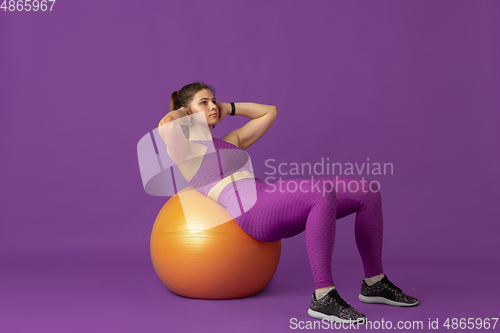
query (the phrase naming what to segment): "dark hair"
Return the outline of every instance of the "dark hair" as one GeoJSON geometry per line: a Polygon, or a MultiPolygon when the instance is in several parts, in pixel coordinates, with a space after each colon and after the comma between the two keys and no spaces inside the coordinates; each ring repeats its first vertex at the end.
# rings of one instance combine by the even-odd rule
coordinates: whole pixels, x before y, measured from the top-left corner
{"type": "MultiPolygon", "coordinates": [[[[186,107],[193,101],[194,95],[200,91],[205,89],[209,89],[215,97],[215,89],[211,86],[202,82],[198,81],[184,86],[178,91],[174,91],[171,96],[170,101],[170,111],[176,110],[182,107],[186,107]]],[[[189,127],[181,124],[184,135],[185,135],[186,139],[189,139],[189,127]]]]}
{"type": "Polygon", "coordinates": [[[186,107],[193,101],[194,95],[200,91],[205,89],[209,89],[215,97],[215,89],[211,86],[202,82],[194,82],[183,87],[178,91],[174,91],[171,96],[170,101],[170,111],[176,110],[182,107],[186,107]]]}

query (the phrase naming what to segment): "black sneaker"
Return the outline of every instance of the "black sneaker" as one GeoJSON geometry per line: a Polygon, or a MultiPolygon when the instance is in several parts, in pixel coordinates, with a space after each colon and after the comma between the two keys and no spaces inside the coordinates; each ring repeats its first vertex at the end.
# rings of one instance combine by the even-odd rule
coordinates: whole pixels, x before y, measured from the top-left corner
{"type": "Polygon", "coordinates": [[[388,280],[387,276],[383,276],[385,277],[380,281],[369,287],[363,279],[361,290],[359,296],[359,300],[365,303],[378,303],[390,305],[395,306],[403,306],[407,307],[412,306],[416,306],[419,302],[417,299],[411,296],[404,294],[401,289],[396,286],[388,280]]]}
{"type": "Polygon", "coordinates": [[[317,300],[315,293],[313,293],[310,307],[308,313],[311,317],[319,319],[325,318],[332,321],[343,323],[364,323],[366,319],[365,315],[356,311],[355,309],[342,299],[335,289],[332,289],[328,294],[317,300]]]}

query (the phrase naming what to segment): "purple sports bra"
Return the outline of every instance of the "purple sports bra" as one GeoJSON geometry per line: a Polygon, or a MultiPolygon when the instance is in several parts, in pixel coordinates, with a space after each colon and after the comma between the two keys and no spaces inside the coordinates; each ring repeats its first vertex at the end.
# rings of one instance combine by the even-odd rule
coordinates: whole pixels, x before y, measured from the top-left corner
{"type": "Polygon", "coordinates": [[[213,140],[192,140],[190,141],[205,145],[208,149],[203,157],[202,162],[198,170],[191,180],[189,184],[205,195],[220,181],[224,178],[238,171],[252,171],[249,154],[235,145],[221,139],[214,138],[213,140]]]}

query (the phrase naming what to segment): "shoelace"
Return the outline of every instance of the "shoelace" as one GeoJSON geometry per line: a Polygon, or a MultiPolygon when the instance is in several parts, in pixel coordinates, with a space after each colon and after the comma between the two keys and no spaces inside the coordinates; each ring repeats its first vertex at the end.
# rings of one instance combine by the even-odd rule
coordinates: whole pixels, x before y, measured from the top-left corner
{"type": "Polygon", "coordinates": [[[402,289],[401,289],[393,284],[393,283],[386,278],[384,282],[385,283],[392,289],[401,293],[402,293],[402,289]]]}
{"type": "Polygon", "coordinates": [[[350,307],[350,303],[349,305],[345,300],[342,299],[338,293],[336,293],[335,298],[335,299],[337,303],[338,304],[345,308],[346,308],[350,307]]]}

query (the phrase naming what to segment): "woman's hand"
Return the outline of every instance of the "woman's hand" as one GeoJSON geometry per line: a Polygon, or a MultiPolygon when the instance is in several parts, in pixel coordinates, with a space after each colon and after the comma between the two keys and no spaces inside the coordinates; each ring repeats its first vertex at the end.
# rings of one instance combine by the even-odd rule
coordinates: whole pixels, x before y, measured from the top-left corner
{"type": "Polygon", "coordinates": [[[230,103],[226,103],[221,102],[216,104],[219,110],[218,124],[219,123],[223,120],[226,115],[231,113],[231,107],[230,103]]]}
{"type": "Polygon", "coordinates": [[[180,124],[183,125],[188,126],[188,127],[192,125],[192,120],[189,112],[186,108],[182,107],[179,109],[175,111],[178,111],[180,116],[180,124]]]}

